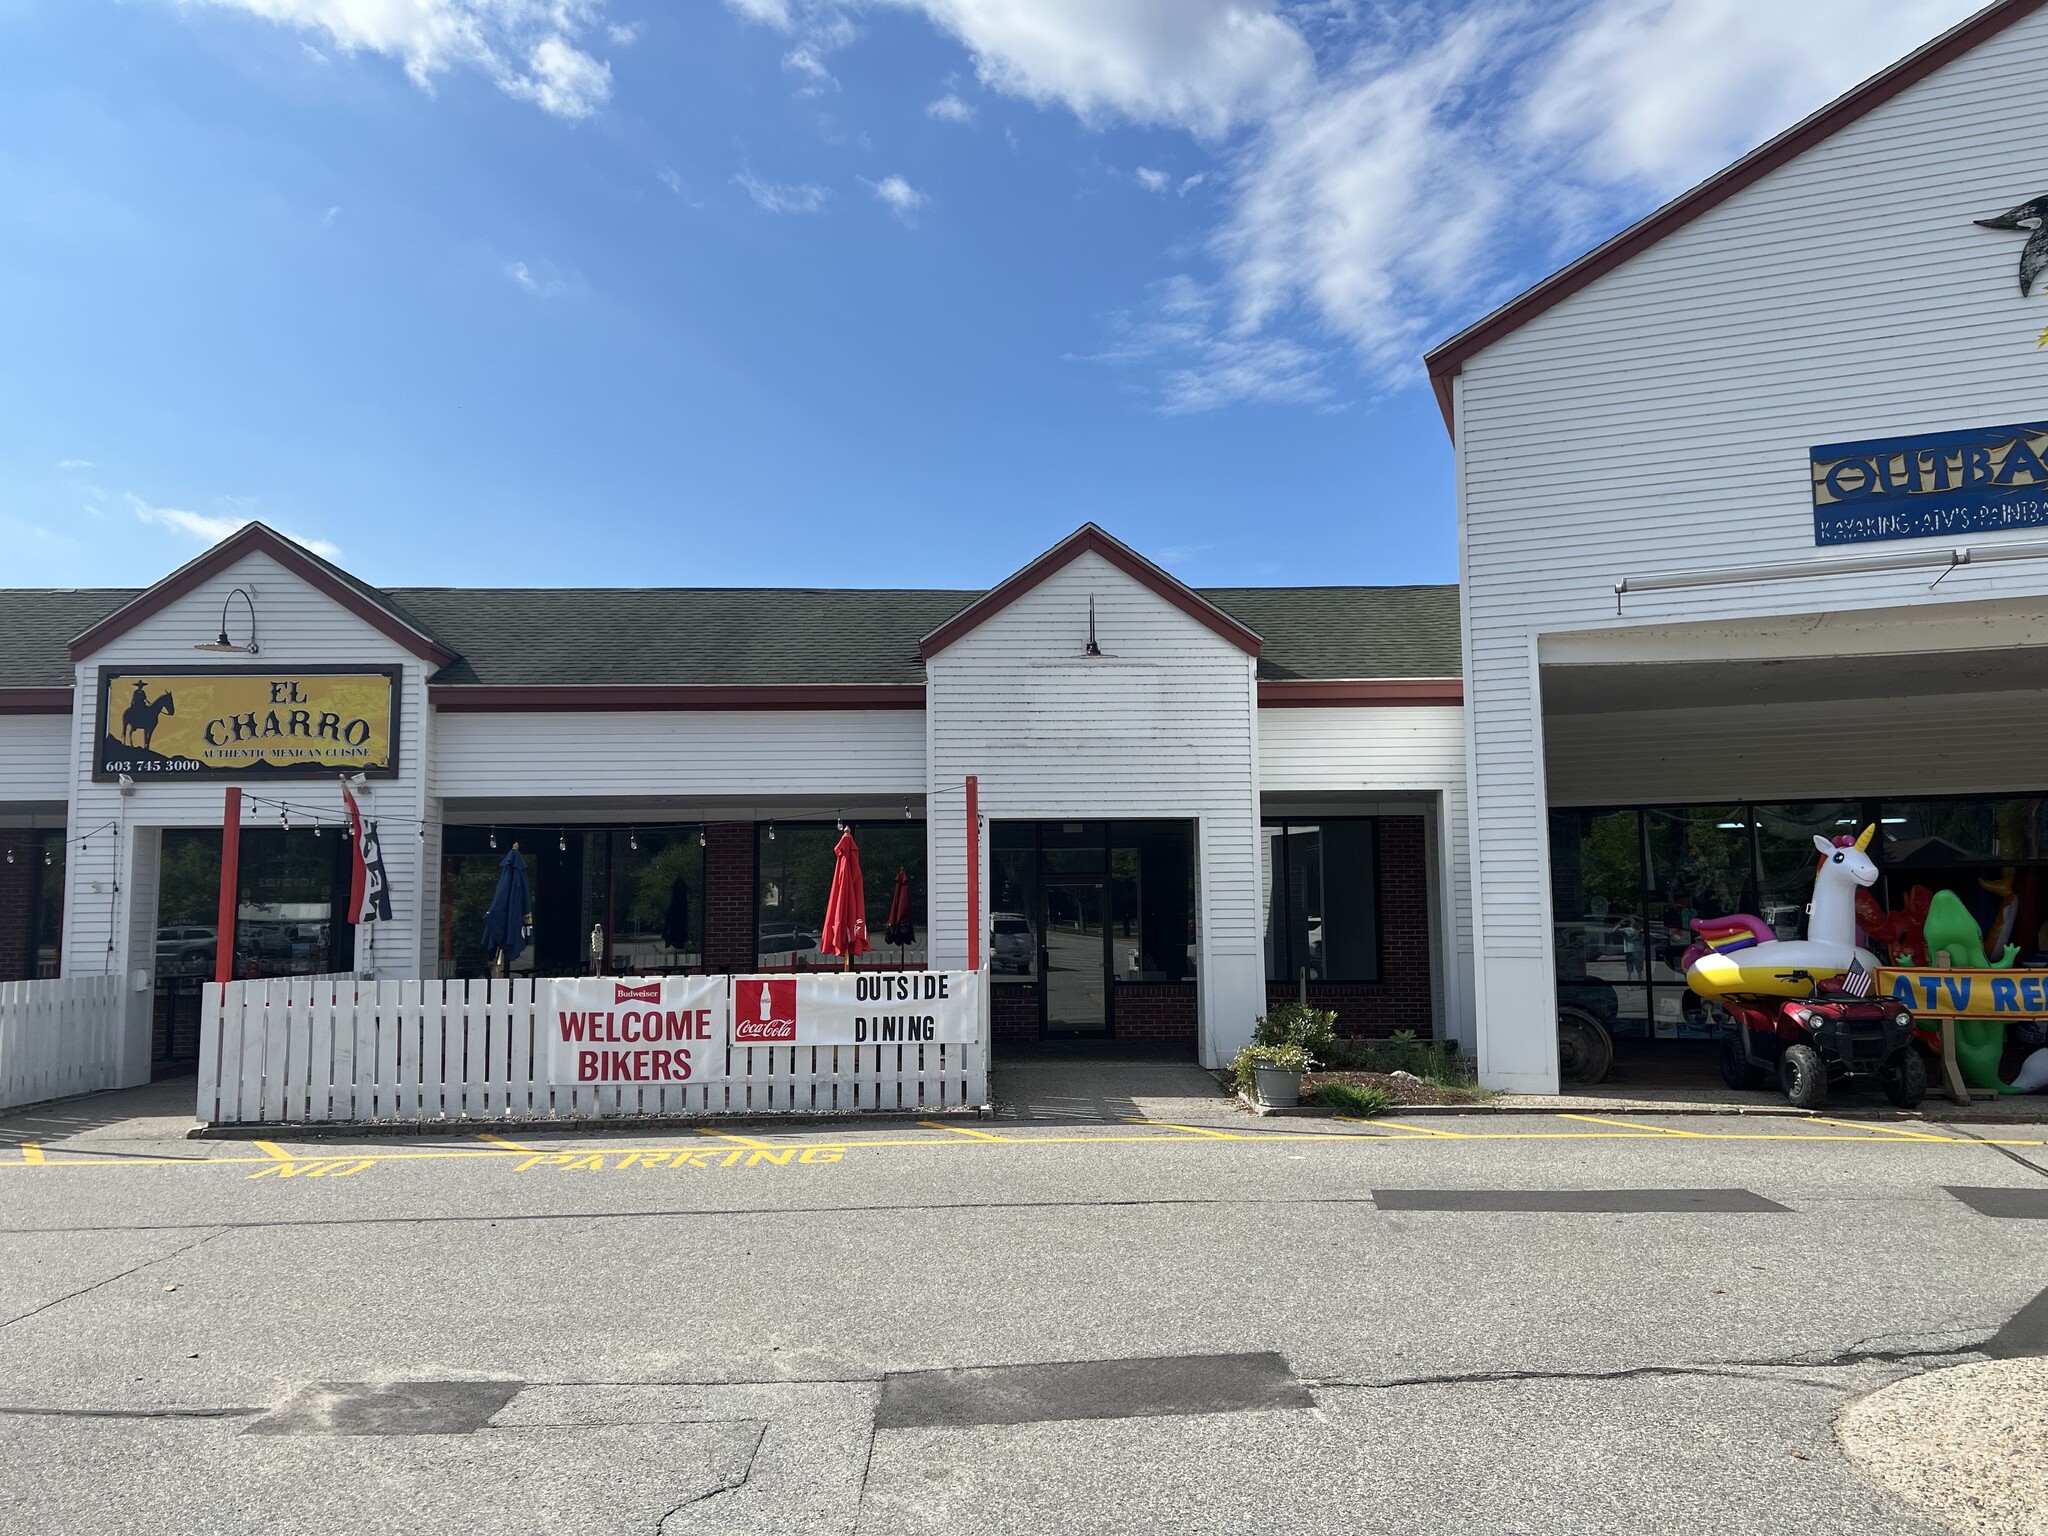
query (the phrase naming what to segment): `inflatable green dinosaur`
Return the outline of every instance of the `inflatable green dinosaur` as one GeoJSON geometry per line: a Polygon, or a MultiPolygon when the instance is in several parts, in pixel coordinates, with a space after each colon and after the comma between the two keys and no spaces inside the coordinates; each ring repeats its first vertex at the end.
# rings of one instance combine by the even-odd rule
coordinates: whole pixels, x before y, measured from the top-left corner
{"type": "MultiPolygon", "coordinates": [[[[1934,893],[1923,926],[1926,950],[1930,958],[1945,950],[1951,963],[1959,968],[1984,969],[2011,967],[2019,952],[2019,945],[2006,945],[2001,958],[1993,961],[1984,954],[1982,929],[1962,901],[1953,891],[1944,890],[1934,893]]],[[[1996,1089],[2002,1093],[2015,1091],[1999,1079],[1998,1071],[2005,1043],[2005,1021],[1987,1018],[1957,1018],[1954,1022],[1957,1063],[1968,1085],[1996,1089]]]]}

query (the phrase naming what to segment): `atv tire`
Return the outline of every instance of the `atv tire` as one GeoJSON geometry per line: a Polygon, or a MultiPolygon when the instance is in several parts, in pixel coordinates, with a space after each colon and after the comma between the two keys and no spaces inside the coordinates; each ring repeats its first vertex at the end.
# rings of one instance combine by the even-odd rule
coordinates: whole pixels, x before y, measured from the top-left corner
{"type": "Polygon", "coordinates": [[[1601,1020],[1591,1012],[1573,1005],[1560,1006],[1558,1018],[1558,1044],[1560,1080],[1589,1085],[1603,1082],[1611,1067],[1614,1052],[1612,1038],[1601,1020]]]}
{"type": "Polygon", "coordinates": [[[1755,1090],[1763,1088],[1768,1081],[1768,1071],[1750,1061],[1746,1055],[1743,1027],[1731,1024],[1720,1033],[1717,1051],[1717,1064],[1726,1087],[1737,1090],[1755,1090]]]}
{"type": "Polygon", "coordinates": [[[1928,1076],[1925,1061],[1917,1049],[1909,1044],[1893,1053],[1879,1068],[1879,1081],[1886,1098],[1895,1106],[1906,1109],[1916,1108],[1925,1097],[1928,1087],[1928,1076]]]}
{"type": "Polygon", "coordinates": [[[1803,1043],[1795,1043],[1786,1047],[1779,1061],[1779,1082],[1788,1100],[1795,1107],[1808,1110],[1821,1109],[1826,1103],[1828,1086],[1825,1066],[1816,1048],[1803,1043]]]}

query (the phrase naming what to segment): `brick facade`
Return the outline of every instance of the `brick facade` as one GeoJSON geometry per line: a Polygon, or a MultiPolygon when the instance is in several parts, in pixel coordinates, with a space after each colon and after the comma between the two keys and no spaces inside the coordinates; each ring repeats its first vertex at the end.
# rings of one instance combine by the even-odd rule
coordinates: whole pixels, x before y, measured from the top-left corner
{"type": "MultiPolygon", "coordinates": [[[[1308,988],[1310,1004],[1336,1011],[1338,1035],[1382,1039],[1399,1030],[1412,1030],[1421,1039],[1433,1035],[1432,989],[1427,874],[1426,822],[1420,817],[1380,817],[1376,822],[1377,906],[1381,938],[1380,981],[1370,983],[1312,982],[1308,988]]],[[[1296,983],[1268,982],[1268,1007],[1297,1000],[1300,991],[1296,983]]]]}
{"type": "Polygon", "coordinates": [[[1192,1054],[1198,1047],[1198,1015],[1195,983],[1157,983],[1135,984],[1118,983],[1114,990],[1114,1034],[1119,1040],[1184,1043],[1192,1054]]]}
{"type": "MultiPolygon", "coordinates": [[[[1198,1047],[1197,993],[1194,983],[1117,983],[1114,989],[1114,1038],[1131,1042],[1183,1042],[1191,1053],[1198,1047]]],[[[1039,1039],[1040,988],[1037,983],[1007,981],[990,985],[991,1038],[995,1041],[1033,1042],[1039,1039]]]]}
{"type": "Polygon", "coordinates": [[[38,857],[35,832],[25,828],[0,828],[0,981],[33,979],[35,967],[31,946],[32,909],[38,857]],[[5,862],[11,852],[13,863],[5,862]]]}
{"type": "Polygon", "coordinates": [[[707,971],[743,973],[753,970],[756,962],[755,875],[755,825],[751,822],[708,824],[705,829],[704,868],[704,952],[707,971]]]}

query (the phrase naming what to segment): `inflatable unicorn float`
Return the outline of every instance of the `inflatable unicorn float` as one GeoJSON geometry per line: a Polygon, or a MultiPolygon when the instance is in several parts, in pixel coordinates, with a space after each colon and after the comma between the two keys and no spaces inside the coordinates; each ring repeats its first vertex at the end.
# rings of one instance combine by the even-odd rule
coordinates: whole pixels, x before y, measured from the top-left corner
{"type": "Polygon", "coordinates": [[[1806,940],[1782,940],[1759,918],[1744,914],[1691,920],[1689,926],[1699,940],[1686,951],[1683,961],[1687,983],[1696,994],[1710,1000],[1733,996],[1807,997],[1819,981],[1846,974],[1854,964],[1871,973],[1881,964],[1876,954],[1858,944],[1856,894],[1877,882],[1879,871],[1866,851],[1876,829],[1873,823],[1854,839],[1813,836],[1821,858],[1813,890],[1806,940]]]}

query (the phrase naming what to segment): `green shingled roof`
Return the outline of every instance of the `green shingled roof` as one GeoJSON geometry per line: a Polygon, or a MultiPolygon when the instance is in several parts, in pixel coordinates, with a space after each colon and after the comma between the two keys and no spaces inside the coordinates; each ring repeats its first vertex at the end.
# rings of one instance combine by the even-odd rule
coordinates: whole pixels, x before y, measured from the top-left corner
{"type": "MultiPolygon", "coordinates": [[[[771,589],[366,589],[356,585],[461,658],[437,675],[435,682],[490,685],[872,683],[915,683],[923,680],[918,640],[983,594],[965,590],[771,589]]],[[[1460,676],[1458,589],[1451,585],[1397,587],[1226,588],[1200,594],[1263,637],[1260,677],[1310,679],[1460,676]]],[[[67,642],[137,596],[134,589],[0,591],[0,687],[64,686],[73,678],[67,642]]]]}

